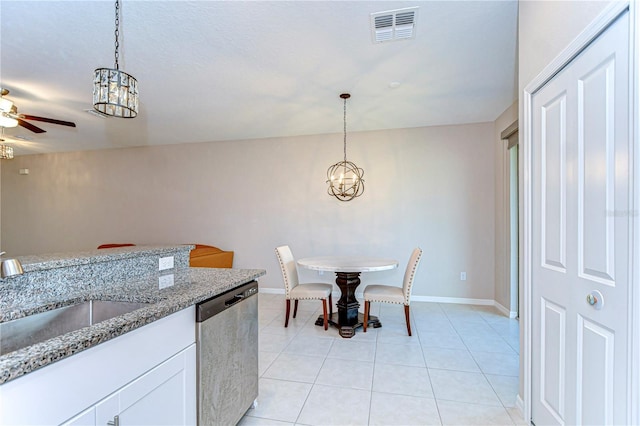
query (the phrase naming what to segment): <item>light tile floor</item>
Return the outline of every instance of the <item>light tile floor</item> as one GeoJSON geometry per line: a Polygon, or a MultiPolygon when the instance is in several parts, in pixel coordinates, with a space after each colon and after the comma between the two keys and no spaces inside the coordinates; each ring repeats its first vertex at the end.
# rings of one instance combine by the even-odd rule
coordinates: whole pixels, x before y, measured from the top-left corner
{"type": "Polygon", "coordinates": [[[352,339],[341,338],[333,327],[326,331],[314,324],[321,310],[320,301],[300,301],[297,319],[290,319],[289,328],[284,328],[284,296],[260,293],[259,298],[260,350],[259,357],[260,387],[257,407],[249,410],[241,421],[242,425],[526,425],[515,407],[519,369],[519,330],[517,320],[507,318],[493,307],[419,302],[411,302],[413,337],[407,336],[402,305],[372,304],[372,315],[378,315],[383,326],[363,333],[360,328],[352,339]]]}

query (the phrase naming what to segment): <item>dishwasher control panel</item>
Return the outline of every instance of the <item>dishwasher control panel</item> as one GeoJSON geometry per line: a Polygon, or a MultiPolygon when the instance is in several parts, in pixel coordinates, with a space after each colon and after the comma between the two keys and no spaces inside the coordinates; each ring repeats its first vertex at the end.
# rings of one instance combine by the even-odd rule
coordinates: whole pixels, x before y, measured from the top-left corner
{"type": "Polygon", "coordinates": [[[253,295],[257,293],[258,293],[258,287],[251,287],[244,291],[244,297],[248,297],[253,295]]]}

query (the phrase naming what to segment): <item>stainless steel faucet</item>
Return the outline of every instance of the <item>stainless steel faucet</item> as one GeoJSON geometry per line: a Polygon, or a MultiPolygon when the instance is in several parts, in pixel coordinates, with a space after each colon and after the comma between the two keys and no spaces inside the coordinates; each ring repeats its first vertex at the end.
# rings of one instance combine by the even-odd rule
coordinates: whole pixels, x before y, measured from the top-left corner
{"type": "MultiPolygon", "coordinates": [[[[0,277],[2,278],[11,277],[16,275],[20,275],[24,273],[21,263],[16,259],[2,259],[0,262],[0,277]]],[[[0,257],[6,253],[4,252],[0,252],[0,257]]]]}

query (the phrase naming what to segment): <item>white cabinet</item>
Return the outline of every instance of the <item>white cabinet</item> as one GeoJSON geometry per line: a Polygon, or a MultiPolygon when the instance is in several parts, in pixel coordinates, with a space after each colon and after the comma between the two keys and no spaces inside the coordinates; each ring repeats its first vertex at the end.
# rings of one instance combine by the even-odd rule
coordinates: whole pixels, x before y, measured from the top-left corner
{"type": "Polygon", "coordinates": [[[184,425],[195,424],[195,404],[196,398],[195,367],[195,343],[189,348],[165,362],[126,386],[110,397],[96,406],[96,425],[105,425],[114,419],[114,415],[119,415],[119,426],[136,425],[184,425]]]}
{"type": "Polygon", "coordinates": [[[75,426],[94,425],[96,424],[95,419],[95,407],[90,407],[90,408],[77,415],[67,422],[64,423],[64,426],[75,426]]]}
{"type": "Polygon", "coordinates": [[[118,416],[118,422],[119,426],[136,425],[190,425],[196,423],[195,410],[196,393],[195,372],[195,343],[186,349],[125,386],[103,400],[64,423],[65,426],[100,425],[116,424],[114,416],[118,416]]]}
{"type": "Polygon", "coordinates": [[[0,386],[0,425],[41,425],[45,424],[92,425],[104,425],[116,415],[120,415],[120,424],[155,424],[196,424],[196,398],[195,312],[193,306],[181,311],[8,382],[0,386]]]}

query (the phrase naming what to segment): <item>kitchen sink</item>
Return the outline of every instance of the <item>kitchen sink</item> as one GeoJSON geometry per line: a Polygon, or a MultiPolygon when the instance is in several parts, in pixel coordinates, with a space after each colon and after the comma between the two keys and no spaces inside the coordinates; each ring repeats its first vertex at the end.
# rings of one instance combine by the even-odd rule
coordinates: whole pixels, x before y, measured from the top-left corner
{"type": "Polygon", "coordinates": [[[59,308],[2,323],[0,323],[0,356],[4,354],[86,327],[144,307],[150,305],[147,303],[90,300],[85,302],[59,308]]]}

